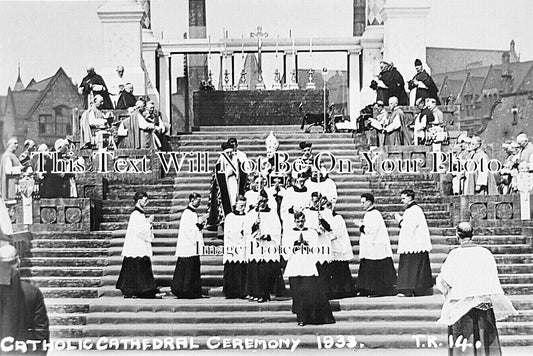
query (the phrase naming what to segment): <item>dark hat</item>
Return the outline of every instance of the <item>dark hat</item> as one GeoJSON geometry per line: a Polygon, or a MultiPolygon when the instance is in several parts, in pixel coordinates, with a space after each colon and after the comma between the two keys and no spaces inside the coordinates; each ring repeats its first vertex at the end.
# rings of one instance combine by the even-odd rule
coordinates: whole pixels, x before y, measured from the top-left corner
{"type": "Polygon", "coordinates": [[[305,141],[301,142],[300,141],[299,148],[301,149],[310,148],[312,147],[312,143],[308,143],[305,141]]]}
{"type": "Polygon", "coordinates": [[[227,142],[231,145],[234,146],[235,146],[239,143],[237,143],[237,139],[234,137],[230,137],[232,138],[229,138],[227,142]]]}
{"type": "Polygon", "coordinates": [[[415,66],[422,66],[422,61],[420,59],[416,59],[414,63],[415,66]]]}
{"type": "Polygon", "coordinates": [[[221,144],[222,151],[223,150],[224,150],[232,148],[232,146],[227,142],[225,142],[221,144]]]}

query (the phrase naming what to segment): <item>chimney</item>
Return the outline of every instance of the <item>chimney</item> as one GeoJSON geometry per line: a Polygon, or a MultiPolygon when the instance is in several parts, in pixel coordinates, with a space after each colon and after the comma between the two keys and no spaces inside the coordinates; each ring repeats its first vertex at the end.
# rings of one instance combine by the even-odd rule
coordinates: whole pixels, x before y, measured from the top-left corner
{"type": "MultiPolygon", "coordinates": [[[[510,64],[510,58],[511,56],[510,51],[506,51],[502,53],[502,61],[501,76],[503,84],[503,87],[504,93],[508,93],[512,92],[513,88],[513,77],[510,64]]],[[[513,42],[511,42],[511,46],[513,46],[513,42]]]]}

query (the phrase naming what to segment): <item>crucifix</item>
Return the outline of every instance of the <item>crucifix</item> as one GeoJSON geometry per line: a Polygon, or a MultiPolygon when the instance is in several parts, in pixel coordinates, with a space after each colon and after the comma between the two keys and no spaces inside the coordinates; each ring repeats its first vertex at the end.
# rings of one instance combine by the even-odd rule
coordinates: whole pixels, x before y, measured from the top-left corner
{"type": "Polygon", "coordinates": [[[258,25],[256,33],[250,33],[250,38],[257,38],[258,42],[258,78],[259,84],[263,82],[262,73],[262,59],[261,55],[262,43],[262,39],[268,37],[268,33],[264,32],[262,32],[262,27],[258,25]]]}

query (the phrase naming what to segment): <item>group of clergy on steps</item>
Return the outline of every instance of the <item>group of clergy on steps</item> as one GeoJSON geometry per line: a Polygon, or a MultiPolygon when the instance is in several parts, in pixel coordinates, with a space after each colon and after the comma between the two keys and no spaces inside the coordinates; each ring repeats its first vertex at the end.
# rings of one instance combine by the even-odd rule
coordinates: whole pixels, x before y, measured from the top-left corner
{"type": "Polygon", "coordinates": [[[80,116],[80,148],[95,148],[99,146],[135,149],[157,149],[169,151],[168,136],[170,132],[170,124],[163,121],[161,115],[156,109],[154,101],[147,101],[142,97],[137,98],[133,93],[133,85],[124,78],[124,66],[117,66],[117,75],[112,81],[112,85],[108,89],[103,78],[95,72],[93,66],[87,66],[87,73],[79,87],[79,91],[84,97],[86,111],[80,116]],[[126,119],[117,118],[116,122],[112,111],[104,111],[102,110],[127,110],[126,119]]]}

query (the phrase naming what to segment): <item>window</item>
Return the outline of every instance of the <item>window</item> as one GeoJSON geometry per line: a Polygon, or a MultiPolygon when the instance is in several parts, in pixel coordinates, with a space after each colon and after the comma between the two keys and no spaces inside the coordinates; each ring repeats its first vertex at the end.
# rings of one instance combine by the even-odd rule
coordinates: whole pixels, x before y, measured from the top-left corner
{"type": "Polygon", "coordinates": [[[70,109],[63,105],[54,108],[54,115],[50,114],[43,114],[39,115],[39,134],[54,136],[62,136],[71,135],[72,133],[71,116],[70,109]]]}
{"type": "Polygon", "coordinates": [[[55,133],[55,123],[52,115],[45,115],[41,114],[40,116],[39,114],[39,133],[41,134],[50,135],[54,135],[55,133]]]}

